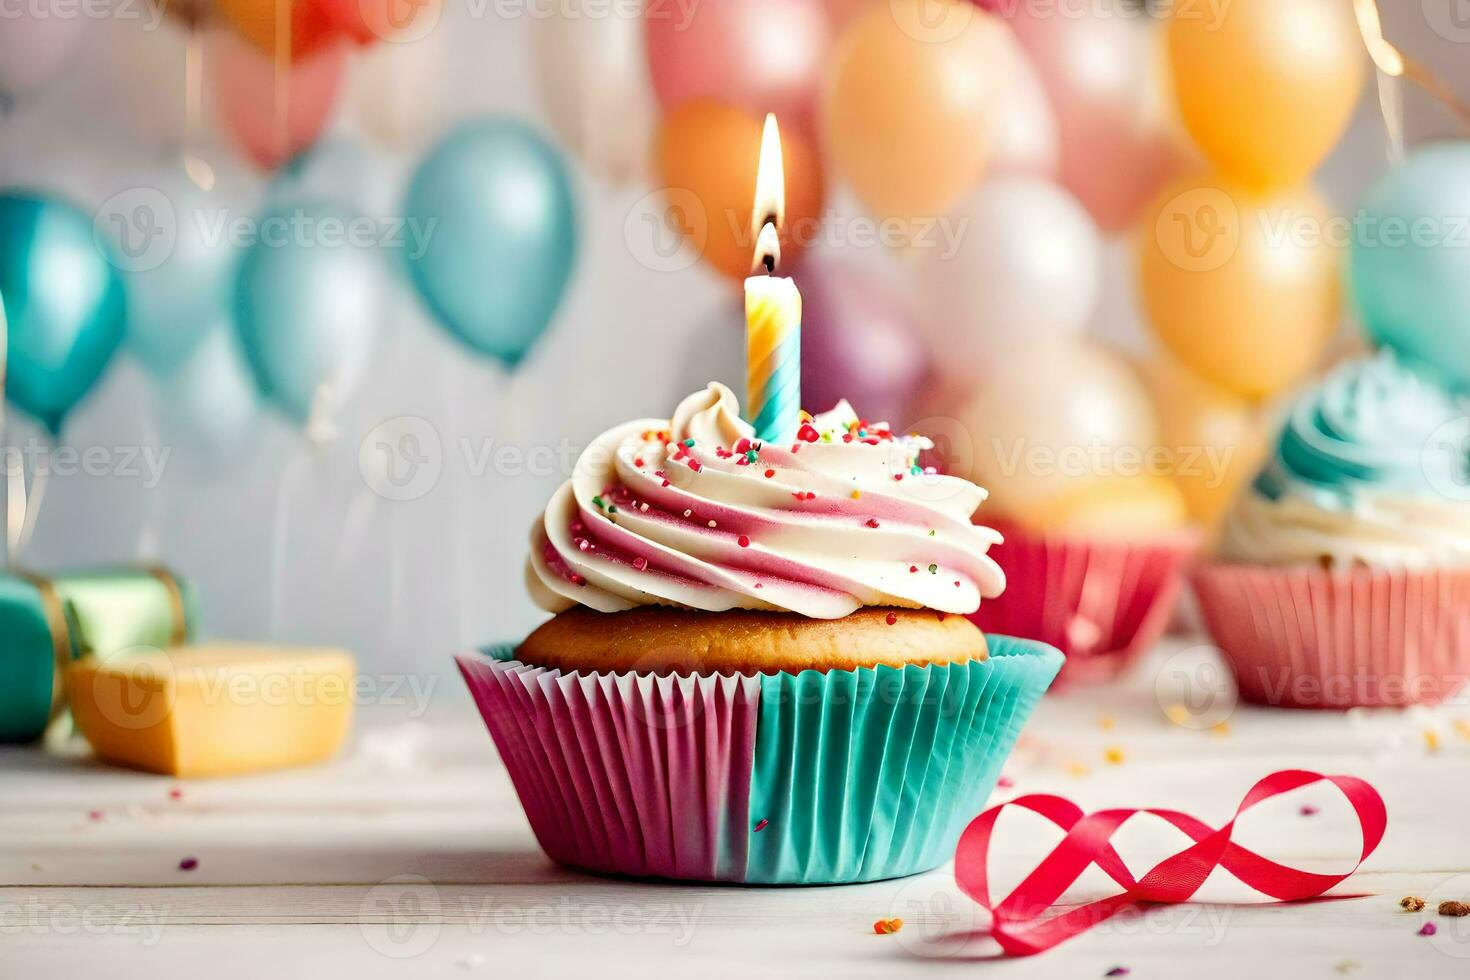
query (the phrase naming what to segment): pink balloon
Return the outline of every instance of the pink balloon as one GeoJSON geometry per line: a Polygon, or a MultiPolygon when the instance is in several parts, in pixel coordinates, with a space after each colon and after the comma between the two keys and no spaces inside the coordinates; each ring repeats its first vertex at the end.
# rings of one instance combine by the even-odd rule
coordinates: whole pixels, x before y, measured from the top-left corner
{"type": "Polygon", "coordinates": [[[1158,27],[1146,16],[1101,16],[1078,9],[1061,16],[1055,9],[1040,12],[1036,5],[999,0],[1000,13],[1009,20],[1030,57],[1048,93],[1060,136],[1060,182],[1085,205],[1103,230],[1116,232],[1130,226],[1158,190],[1189,162],[1187,146],[1172,118],[1158,27]]]}
{"type": "Polygon", "coordinates": [[[900,424],[926,369],[923,347],[915,335],[911,312],[901,292],[885,279],[851,261],[827,256],[811,256],[793,274],[803,294],[802,351],[802,406],[813,412],[825,411],[845,397],[863,418],[900,424]]]}
{"type": "Polygon", "coordinates": [[[1004,52],[1000,67],[1004,81],[996,106],[997,120],[992,139],[992,155],[986,170],[986,176],[1011,175],[1056,176],[1059,167],[1060,149],[1057,123],[1043,83],[1026,52],[1010,31],[1005,33],[1004,52]]]}
{"type": "Polygon", "coordinates": [[[28,4],[19,4],[0,30],[0,95],[11,96],[24,94],[44,85],[61,70],[89,20],[79,14],[68,17],[28,4]]]}
{"type": "Polygon", "coordinates": [[[696,98],[711,98],[758,112],[776,112],[783,125],[806,128],[810,125],[832,30],[825,6],[812,0],[704,0],[696,4],[659,3],[651,5],[645,15],[645,31],[650,77],[659,101],[667,110],[696,98]]]}
{"type": "Polygon", "coordinates": [[[220,121],[242,153],[263,169],[272,170],[314,144],[325,127],[341,89],[346,58],[346,45],[339,41],[286,67],[279,94],[284,103],[278,103],[277,66],[274,61],[228,31],[213,32],[205,59],[220,121]]]}

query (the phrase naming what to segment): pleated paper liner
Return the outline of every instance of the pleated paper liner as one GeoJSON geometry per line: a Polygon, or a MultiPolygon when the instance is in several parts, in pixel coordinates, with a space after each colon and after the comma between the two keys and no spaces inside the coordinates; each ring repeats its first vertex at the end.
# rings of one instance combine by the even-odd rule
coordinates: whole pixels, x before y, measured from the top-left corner
{"type": "Polygon", "coordinates": [[[507,768],[538,841],[552,860],[584,869],[617,875],[770,884],[807,884],[870,881],[927,871],[948,859],[965,824],[982,808],[1027,718],[1061,666],[1062,655],[1042,644],[992,635],[989,659],[960,664],[755,675],[656,676],[644,674],[561,673],[516,662],[509,646],[459,655],[456,659],[507,768]]]}
{"type": "Polygon", "coordinates": [[[1378,570],[1359,568],[1337,572],[1315,567],[1277,568],[1213,562],[1195,571],[1193,583],[1207,628],[1234,673],[1241,698],[1257,704],[1302,708],[1335,709],[1439,703],[1457,693],[1470,677],[1470,570],[1378,570]]]}
{"type": "Polygon", "coordinates": [[[1199,550],[1200,534],[1193,528],[1143,541],[1092,539],[1039,535],[1010,523],[990,521],[1006,538],[990,552],[1005,571],[1008,585],[1000,597],[983,602],[973,619],[983,630],[1035,639],[1060,649],[1067,657],[1058,683],[1097,683],[1117,677],[1164,634],[1183,584],[1185,571],[1199,550]]]}

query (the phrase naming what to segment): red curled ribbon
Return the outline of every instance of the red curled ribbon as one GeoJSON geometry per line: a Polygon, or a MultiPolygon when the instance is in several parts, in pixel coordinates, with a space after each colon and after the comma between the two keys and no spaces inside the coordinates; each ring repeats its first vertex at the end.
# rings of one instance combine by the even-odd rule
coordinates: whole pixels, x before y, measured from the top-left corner
{"type": "Polygon", "coordinates": [[[1284,770],[1261,779],[1247,794],[1230,822],[1217,830],[1184,813],[1157,809],[1111,809],[1085,815],[1073,802],[1053,795],[1028,795],[988,809],[971,822],[958,843],[954,869],[959,888],[994,916],[990,934],[1009,956],[1026,956],[1046,951],[1134,905],[1188,902],[1216,867],[1223,867],[1247,885],[1279,901],[1295,901],[1318,897],[1350,876],[1377,847],[1386,829],[1387,813],[1382,798],[1366,781],[1348,776],[1327,776],[1303,770],[1284,770]],[[1346,797],[1359,819],[1363,848],[1354,869],[1339,875],[1310,873],[1277,864],[1231,841],[1232,828],[1243,813],[1263,801],[1320,781],[1330,782],[1346,797]],[[1023,807],[1051,821],[1066,832],[1066,837],[1000,904],[991,904],[988,885],[988,857],[994,825],[1001,812],[1011,806],[1023,807]],[[1134,879],[1111,844],[1111,837],[1127,819],[1142,812],[1164,819],[1196,843],[1154,866],[1140,879],[1134,879]],[[1094,863],[1120,885],[1124,892],[1051,916],[1043,917],[1066,890],[1094,863]]]}

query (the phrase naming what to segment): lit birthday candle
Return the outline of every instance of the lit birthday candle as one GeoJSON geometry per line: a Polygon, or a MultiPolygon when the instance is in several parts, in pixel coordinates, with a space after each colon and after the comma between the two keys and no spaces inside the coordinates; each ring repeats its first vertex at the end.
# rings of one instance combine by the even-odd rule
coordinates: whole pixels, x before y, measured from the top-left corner
{"type": "Polygon", "coordinates": [[[758,167],[752,225],[756,243],[751,274],[744,283],[747,332],[747,413],[759,440],[780,441],[791,437],[797,429],[800,409],[800,341],[801,297],[792,279],[774,275],[780,259],[779,229],[784,218],[784,177],[779,132],[774,114],[766,115],[758,167]]]}

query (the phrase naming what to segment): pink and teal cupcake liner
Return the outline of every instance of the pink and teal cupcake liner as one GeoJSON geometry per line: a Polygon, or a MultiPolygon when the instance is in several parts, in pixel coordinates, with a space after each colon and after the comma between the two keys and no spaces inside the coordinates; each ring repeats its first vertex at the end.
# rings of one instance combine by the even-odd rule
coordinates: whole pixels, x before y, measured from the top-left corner
{"type": "Polygon", "coordinates": [[[958,664],[748,675],[657,676],[631,673],[565,673],[515,662],[511,646],[456,657],[542,848],[555,861],[596,872],[632,876],[769,884],[808,884],[868,881],[919,873],[947,861],[965,824],[982,809],[1025,722],[1062,665],[1061,653],[1042,643],[991,635],[988,659],[958,664]]]}

